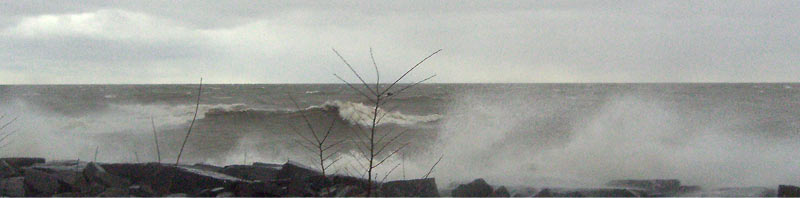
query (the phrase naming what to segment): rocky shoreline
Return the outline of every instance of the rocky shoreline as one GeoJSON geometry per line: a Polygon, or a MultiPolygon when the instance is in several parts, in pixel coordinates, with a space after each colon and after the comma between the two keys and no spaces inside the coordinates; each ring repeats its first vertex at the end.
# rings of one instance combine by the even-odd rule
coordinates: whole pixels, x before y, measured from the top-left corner
{"type": "MultiPolygon", "coordinates": [[[[334,175],[323,176],[315,170],[293,162],[281,164],[254,163],[250,165],[233,165],[222,167],[201,164],[189,165],[178,165],[159,163],[97,163],[74,160],[48,162],[42,158],[0,158],[0,196],[20,197],[25,196],[50,197],[165,197],[237,197],[314,196],[337,197],[366,196],[367,180],[348,176],[334,175]]],[[[789,185],[780,185],[775,189],[759,187],[711,189],[706,190],[696,186],[684,186],[677,180],[617,180],[609,182],[606,186],[594,188],[548,188],[492,186],[482,179],[477,179],[469,183],[459,185],[452,189],[438,189],[434,178],[392,181],[374,184],[373,196],[402,197],[434,197],[443,196],[466,197],[641,197],[688,196],[760,196],[764,197],[783,196],[795,197],[800,196],[800,188],[789,185]]]]}

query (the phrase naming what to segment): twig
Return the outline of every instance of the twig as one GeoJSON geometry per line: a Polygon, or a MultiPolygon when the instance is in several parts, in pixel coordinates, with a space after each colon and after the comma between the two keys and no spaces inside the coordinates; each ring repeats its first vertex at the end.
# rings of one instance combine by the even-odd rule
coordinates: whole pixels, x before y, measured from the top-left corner
{"type": "Polygon", "coordinates": [[[442,159],[443,157],[443,155],[441,155],[439,159],[436,162],[424,176],[423,179],[427,179],[434,169],[442,159]]]}
{"type": "Polygon", "coordinates": [[[99,146],[100,145],[96,146],[95,155],[94,153],[94,158],[93,162],[97,162],[97,159],[99,150],[99,146]]]}
{"type": "Polygon", "coordinates": [[[197,98],[196,107],[193,119],[186,135],[183,142],[176,160],[176,165],[178,165],[180,161],[181,156],[187,141],[191,133],[192,128],[197,116],[199,108],[200,99],[202,92],[202,79],[201,77],[200,82],[198,89],[198,94],[197,98]]]}
{"type": "Polygon", "coordinates": [[[153,131],[154,140],[157,153],[157,162],[160,163],[161,163],[161,160],[160,151],[158,139],[157,132],[155,126],[153,117],[151,115],[151,123],[153,131]]]}

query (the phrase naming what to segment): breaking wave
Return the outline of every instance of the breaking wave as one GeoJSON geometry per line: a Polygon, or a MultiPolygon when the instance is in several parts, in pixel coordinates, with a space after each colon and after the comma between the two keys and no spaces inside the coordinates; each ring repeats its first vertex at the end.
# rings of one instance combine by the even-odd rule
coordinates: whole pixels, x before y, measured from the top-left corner
{"type": "MultiPolygon", "coordinates": [[[[333,101],[327,101],[323,104],[319,105],[313,105],[301,110],[290,110],[286,109],[282,110],[251,108],[243,104],[227,105],[221,105],[210,109],[205,113],[205,117],[214,116],[224,116],[232,114],[240,114],[244,113],[256,116],[269,116],[273,114],[290,114],[324,112],[334,113],[339,116],[342,120],[346,121],[351,124],[357,124],[365,126],[371,126],[373,117],[375,116],[375,110],[374,106],[366,105],[362,103],[335,100],[333,101]]],[[[404,114],[398,111],[387,112],[386,110],[379,108],[377,112],[380,121],[379,125],[389,124],[404,125],[408,126],[433,122],[440,120],[442,116],[438,114],[422,115],[410,115],[404,114]]]]}

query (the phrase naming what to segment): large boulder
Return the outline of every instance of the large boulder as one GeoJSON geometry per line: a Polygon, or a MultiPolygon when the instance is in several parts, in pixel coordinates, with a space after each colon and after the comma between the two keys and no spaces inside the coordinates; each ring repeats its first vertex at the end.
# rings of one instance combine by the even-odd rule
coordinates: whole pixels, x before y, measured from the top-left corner
{"type": "Polygon", "coordinates": [[[34,169],[29,168],[25,168],[23,171],[24,183],[31,191],[34,195],[39,196],[51,196],[57,193],[60,187],[60,185],[57,180],[57,178],[45,172],[34,169]]]}
{"type": "Polygon", "coordinates": [[[0,178],[5,178],[19,176],[19,174],[18,170],[4,161],[0,161],[0,178]]]}
{"type": "Polygon", "coordinates": [[[202,189],[211,189],[219,187],[223,187],[227,189],[233,189],[237,183],[250,181],[244,180],[220,173],[201,169],[190,166],[179,166],[154,163],[146,164],[106,164],[102,165],[107,169],[109,173],[130,179],[133,183],[150,186],[157,195],[165,195],[181,193],[192,195],[199,193],[202,189]]]}
{"type": "Polygon", "coordinates": [[[483,179],[479,178],[467,184],[460,185],[453,190],[451,195],[454,197],[487,197],[493,192],[493,188],[483,179]]]}
{"type": "Polygon", "coordinates": [[[679,191],[681,186],[681,181],[674,179],[658,179],[654,180],[612,180],[605,185],[612,187],[618,187],[625,188],[634,189],[646,192],[649,196],[672,196],[676,195],[679,191]]]}
{"type": "Polygon", "coordinates": [[[91,183],[98,183],[103,185],[106,187],[122,188],[126,188],[131,185],[131,182],[127,179],[107,172],[104,168],[99,165],[95,163],[88,163],[83,171],[83,174],[87,181],[91,183]]]}
{"type": "Polygon", "coordinates": [[[583,195],[576,191],[571,190],[567,190],[555,188],[546,188],[541,190],[534,195],[534,197],[584,197],[583,195]]]}
{"type": "Polygon", "coordinates": [[[492,197],[511,197],[511,196],[508,190],[505,186],[501,186],[493,191],[489,196],[492,197]]]}
{"type": "Polygon", "coordinates": [[[280,166],[276,168],[263,166],[245,165],[231,165],[220,169],[218,172],[228,175],[236,177],[242,179],[256,181],[270,181],[275,179],[277,174],[280,170],[280,166]]]}
{"type": "Polygon", "coordinates": [[[4,161],[8,163],[10,165],[17,168],[28,167],[34,165],[34,164],[45,163],[45,159],[43,158],[33,158],[19,157],[15,157],[13,158],[0,158],[0,161],[4,161]]]}
{"type": "Polygon", "coordinates": [[[257,181],[255,182],[240,182],[235,185],[233,192],[235,196],[244,197],[273,197],[282,196],[286,194],[284,189],[270,182],[257,181]]]}
{"type": "Polygon", "coordinates": [[[105,191],[97,195],[97,197],[125,197],[129,196],[129,192],[127,188],[121,188],[111,187],[113,188],[109,188],[105,189],[105,191]]]}
{"type": "Polygon", "coordinates": [[[439,195],[438,189],[434,178],[429,178],[425,179],[405,180],[392,181],[388,182],[381,185],[380,189],[384,196],[391,197],[438,197],[439,195]]]}
{"type": "Polygon", "coordinates": [[[780,197],[800,197],[800,187],[789,185],[779,185],[778,190],[777,196],[780,197]]]}
{"type": "Polygon", "coordinates": [[[283,165],[276,175],[276,179],[287,183],[287,196],[314,196],[314,192],[307,188],[307,181],[306,181],[309,177],[322,175],[321,173],[313,169],[292,161],[289,161],[283,165]]]}
{"type": "Polygon", "coordinates": [[[26,195],[26,191],[24,181],[24,177],[18,177],[7,178],[0,180],[0,196],[19,197],[27,196],[26,195]]]}

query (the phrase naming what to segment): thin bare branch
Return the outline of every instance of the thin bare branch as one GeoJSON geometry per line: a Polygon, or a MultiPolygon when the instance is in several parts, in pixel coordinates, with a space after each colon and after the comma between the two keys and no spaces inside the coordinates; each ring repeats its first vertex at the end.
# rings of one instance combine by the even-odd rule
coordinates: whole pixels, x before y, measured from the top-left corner
{"type": "Polygon", "coordinates": [[[333,148],[333,147],[342,143],[346,141],[343,139],[344,140],[337,141],[332,144],[329,145],[323,148],[322,151],[326,151],[331,148],[333,148]]]}
{"type": "Polygon", "coordinates": [[[406,129],[400,133],[392,138],[393,139],[388,140],[386,143],[382,143],[378,142],[378,144],[382,144],[383,145],[375,154],[375,155],[379,155],[384,149],[390,145],[396,140],[410,130],[411,129],[406,129]]]}
{"type": "Polygon", "coordinates": [[[416,64],[406,72],[394,82],[393,83],[389,85],[389,87],[379,94],[378,95],[380,96],[386,93],[387,92],[395,85],[407,75],[416,68],[429,58],[438,53],[443,50],[441,49],[439,49],[426,57],[416,64]]]}
{"type": "Polygon", "coordinates": [[[404,91],[419,84],[435,77],[436,75],[435,73],[434,75],[419,81],[415,83],[405,87],[395,92],[390,96],[389,96],[384,100],[383,101],[382,105],[390,101],[391,98],[393,98],[404,91]]]}
{"type": "Polygon", "coordinates": [[[442,159],[443,157],[443,155],[440,156],[440,157],[434,164],[430,169],[424,176],[423,179],[427,179],[434,169],[442,159]]]}
{"type": "Polygon", "coordinates": [[[157,153],[157,162],[160,163],[161,163],[160,149],[159,146],[158,138],[157,133],[154,122],[154,119],[151,115],[151,123],[153,131],[154,140],[157,153]]]}
{"type": "Polygon", "coordinates": [[[346,81],[336,74],[332,74],[336,77],[341,81],[343,82],[353,90],[354,90],[363,96],[368,100],[373,103],[374,103],[375,100],[370,96],[363,92],[359,89],[355,87],[350,83],[346,81]]]}
{"type": "Polygon", "coordinates": [[[199,108],[201,93],[202,95],[202,79],[201,77],[200,82],[198,89],[198,93],[196,103],[196,107],[193,119],[191,123],[187,133],[185,137],[176,160],[176,165],[178,165],[181,157],[182,156],[182,152],[187,142],[190,135],[197,116],[199,108]]]}
{"type": "Polygon", "coordinates": [[[385,182],[385,181],[390,175],[394,170],[400,166],[400,163],[399,163],[396,165],[388,172],[387,173],[383,178],[381,181],[381,183],[385,182]]]}
{"type": "Polygon", "coordinates": [[[1,126],[0,125],[0,130],[2,130],[6,128],[8,126],[14,122],[19,118],[17,117],[14,118],[10,121],[9,121],[1,126]]]}
{"type": "Polygon", "coordinates": [[[336,119],[332,119],[331,123],[326,131],[326,132],[321,142],[318,143],[323,144],[327,139],[331,133],[333,128],[336,121],[336,119]]]}
{"type": "Polygon", "coordinates": [[[370,46],[370,57],[372,61],[376,74],[376,80],[375,89],[375,93],[379,93],[381,92],[379,88],[380,88],[380,73],[376,62],[374,57],[372,48],[370,46]]]}
{"type": "Polygon", "coordinates": [[[355,71],[351,65],[334,49],[332,47],[332,49],[335,53],[345,64],[353,73],[363,84],[366,88],[368,90],[374,95],[378,95],[378,93],[372,90],[366,82],[360,75],[359,73],[355,71]]]}
{"type": "Polygon", "coordinates": [[[402,146],[395,150],[390,154],[382,160],[373,166],[373,167],[377,167],[379,166],[394,155],[404,148],[408,145],[410,144],[408,143],[406,143],[402,145],[402,146]]]}

